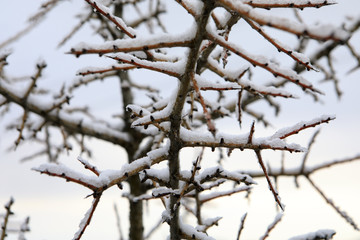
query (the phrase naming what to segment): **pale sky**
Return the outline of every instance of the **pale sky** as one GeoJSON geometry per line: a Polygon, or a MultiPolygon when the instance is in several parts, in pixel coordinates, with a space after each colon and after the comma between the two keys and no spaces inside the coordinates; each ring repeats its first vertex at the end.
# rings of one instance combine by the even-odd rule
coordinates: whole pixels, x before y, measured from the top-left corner
{"type": "MultiPolygon", "coordinates": [[[[17,138],[17,132],[5,132],[3,126],[14,116],[19,117],[19,108],[13,106],[11,114],[0,120],[0,205],[4,205],[12,195],[16,199],[12,209],[16,214],[15,218],[20,221],[29,215],[31,232],[26,234],[29,240],[47,239],[56,240],[72,238],[83,216],[90,206],[91,199],[84,199],[90,192],[75,184],[40,174],[29,169],[44,162],[44,158],[20,164],[19,160],[27,153],[33,151],[35,144],[27,144],[16,151],[5,152],[17,138]]],[[[324,104],[315,103],[308,96],[300,100],[289,100],[283,106],[280,116],[275,119],[272,109],[269,117],[276,127],[290,126],[301,120],[309,120],[324,114],[336,114],[337,119],[329,124],[323,126],[309,157],[309,165],[353,156],[360,153],[359,135],[360,131],[360,106],[358,96],[360,70],[346,76],[344,72],[356,64],[345,51],[339,52],[337,63],[341,79],[340,87],[345,93],[339,102],[335,95],[332,84],[328,83],[318,85],[327,95],[322,97],[324,104]]],[[[14,52],[8,59],[7,72],[15,76],[32,75],[35,69],[34,62],[43,58],[48,64],[41,84],[58,90],[64,81],[71,81],[79,68],[106,63],[95,58],[82,57],[76,60],[73,56],[63,54],[75,44],[90,39],[96,42],[87,28],[78,33],[70,42],[60,49],[56,49],[56,45],[74,26],[73,15],[83,8],[79,1],[67,1],[51,12],[47,19],[19,42],[10,46],[14,52]]],[[[356,232],[325,203],[303,178],[299,178],[301,189],[296,189],[292,178],[280,178],[279,191],[286,208],[283,219],[268,239],[284,239],[320,229],[335,229],[337,233],[334,239],[356,240],[360,238],[360,233],[356,232]]],[[[243,239],[258,239],[265,231],[276,215],[273,198],[265,181],[256,179],[258,184],[254,189],[250,202],[244,199],[242,194],[210,203],[206,215],[210,217],[223,216],[218,228],[214,228],[208,233],[217,239],[235,239],[241,216],[248,211],[248,217],[244,231],[243,239]]],[[[352,217],[360,225],[360,174],[360,162],[334,167],[321,171],[312,178],[317,184],[338,206],[352,217]]],[[[127,200],[119,197],[123,193],[116,189],[110,189],[105,194],[83,239],[118,239],[113,203],[116,202],[120,211],[122,229],[127,237],[127,200]]],[[[27,17],[36,11],[41,2],[20,1],[7,1],[0,10],[2,32],[0,42],[22,28],[27,17]]],[[[316,9],[306,10],[302,12],[304,18],[337,24],[346,15],[360,16],[360,2],[356,0],[339,0],[339,5],[316,9]]],[[[94,149],[94,161],[100,169],[119,168],[119,159],[124,158],[124,151],[113,146],[94,140],[89,143],[94,149]]],[[[232,158],[225,161],[227,167],[239,167],[247,163],[252,169],[258,167],[252,152],[246,153],[234,152],[232,158]]],[[[169,32],[178,31],[186,27],[186,19],[180,17],[184,14],[171,8],[171,18],[165,16],[163,20],[169,24],[169,32]],[[181,19],[181,23],[172,19],[181,19]]],[[[163,209],[159,201],[153,201],[144,209],[155,217],[144,216],[147,229],[157,222],[163,209]]],[[[84,170],[76,160],[80,150],[76,149],[61,158],[63,163],[82,171],[84,170]]],[[[301,135],[288,139],[306,146],[315,129],[309,129],[301,135]]],[[[104,113],[113,106],[107,106],[109,101],[118,101],[118,94],[100,99],[96,103],[104,108],[104,113]]],[[[287,166],[297,166],[301,158],[301,154],[288,154],[287,159],[287,166]]],[[[96,97],[96,89],[89,88],[85,91],[79,91],[80,100],[96,97]]],[[[153,239],[165,239],[168,227],[164,224],[153,239]]],[[[119,87],[117,82],[107,82],[102,91],[115,91],[119,87]]],[[[272,52],[250,43],[247,48],[267,54],[272,52]]],[[[259,127],[256,133],[258,136],[272,134],[276,129],[263,130],[259,127]]],[[[197,155],[191,151],[184,151],[183,155],[184,159],[194,159],[197,155]]],[[[263,158],[267,161],[279,158],[280,153],[270,153],[263,158]]],[[[208,155],[209,165],[214,164],[217,156],[208,155]]],[[[267,105],[258,105],[258,111],[267,110],[267,105]]],[[[247,120],[244,130],[250,126],[251,120],[247,120]]],[[[234,131],[231,124],[224,131],[234,131]]],[[[360,52],[359,40],[355,47],[360,52]]],[[[359,32],[354,38],[360,40],[359,32]]],[[[14,235],[7,239],[16,239],[14,235]]]]}

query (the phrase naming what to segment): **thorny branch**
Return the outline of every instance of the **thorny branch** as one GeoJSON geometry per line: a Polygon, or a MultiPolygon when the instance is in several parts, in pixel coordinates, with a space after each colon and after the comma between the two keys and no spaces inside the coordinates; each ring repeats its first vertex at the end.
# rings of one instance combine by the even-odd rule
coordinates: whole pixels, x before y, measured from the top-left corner
{"type": "Polygon", "coordinates": [[[24,221],[18,226],[19,225],[9,218],[15,214],[11,208],[15,201],[13,197],[11,197],[9,201],[6,203],[4,207],[6,211],[5,214],[0,214],[1,231],[0,232],[0,240],[5,240],[5,239],[9,234],[18,233],[18,239],[25,239],[25,233],[29,231],[30,231],[29,224],[30,218],[26,217],[24,221]]]}
{"type": "MultiPolygon", "coordinates": [[[[122,192],[124,183],[129,184],[131,189],[137,188],[135,192],[123,193],[129,200],[131,206],[141,207],[144,200],[160,199],[165,209],[160,223],[155,225],[155,229],[164,222],[170,225],[170,239],[212,239],[206,231],[217,224],[222,218],[204,219],[204,203],[216,199],[249,190],[257,177],[265,178],[277,204],[284,210],[277,191],[270,178],[304,176],[312,186],[355,230],[359,230],[355,222],[329,199],[310,178],[312,174],[324,168],[359,160],[360,156],[328,162],[312,167],[308,166],[309,151],[314,142],[318,132],[312,137],[299,168],[287,169],[282,165],[280,170],[265,164],[262,156],[267,149],[285,152],[302,152],[306,149],[298,145],[285,142],[287,138],[305,130],[333,120],[334,116],[323,116],[310,121],[303,121],[290,127],[280,129],[268,137],[259,137],[254,135],[256,122],[262,122],[267,126],[272,124],[263,113],[252,110],[249,106],[263,99],[278,113],[282,107],[272,99],[276,97],[298,99],[292,92],[287,92],[284,87],[288,83],[295,84],[316,100],[322,92],[313,81],[309,81],[301,75],[302,71],[321,71],[326,79],[331,79],[339,96],[341,92],[331,53],[342,44],[349,50],[357,65],[350,72],[360,68],[358,51],[350,42],[352,36],[360,26],[360,19],[355,19],[350,25],[343,28],[332,27],[326,31],[318,31],[323,27],[309,26],[298,16],[297,21],[269,15],[255,9],[290,8],[294,9],[317,8],[333,5],[333,1],[311,0],[307,2],[285,1],[281,2],[215,0],[194,2],[177,0],[178,7],[188,13],[194,23],[189,31],[179,34],[166,33],[166,23],[158,15],[167,14],[163,2],[154,0],[108,1],[84,0],[89,6],[79,15],[80,21],[62,40],[59,46],[67,42],[85,25],[90,25],[105,42],[97,45],[88,42],[72,47],[68,53],[77,57],[96,54],[101,58],[115,61],[110,66],[82,69],[77,73],[80,77],[68,84],[64,84],[58,95],[47,105],[34,100],[41,91],[37,83],[47,65],[43,62],[39,63],[25,90],[20,93],[14,90],[17,84],[5,73],[8,53],[0,55],[0,108],[8,109],[11,104],[20,106],[24,110],[19,123],[11,125],[20,131],[14,145],[33,140],[44,145],[44,149],[22,159],[27,161],[47,153],[51,163],[34,168],[38,172],[78,184],[89,189],[93,198],[92,204],[73,239],[81,239],[91,220],[102,195],[108,189],[116,185],[122,192]],[[85,137],[103,140],[125,149],[129,158],[128,163],[123,163],[119,170],[102,170],[80,156],[78,160],[92,175],[83,175],[58,162],[61,152],[73,150],[70,141],[75,141],[83,152],[91,153],[85,144],[85,137]],[[96,117],[100,114],[90,112],[90,106],[72,107],[69,102],[76,90],[100,80],[114,78],[119,79],[122,111],[117,109],[112,112],[119,124],[115,126],[96,117]],[[199,148],[227,150],[230,157],[232,150],[253,150],[260,165],[259,171],[236,170],[228,171],[220,165],[202,170],[200,160],[207,161],[207,156],[202,154],[193,164],[190,170],[183,170],[179,154],[184,148],[199,148]],[[245,22],[271,46],[288,55],[295,64],[293,70],[272,61],[270,57],[252,54],[233,40],[233,29],[239,22],[245,22]],[[146,78],[134,81],[130,73],[140,68],[166,76],[178,87],[166,98],[162,98],[162,90],[146,78]],[[241,127],[246,115],[251,116],[252,126],[243,134],[224,134],[215,124],[220,117],[233,118],[241,127]],[[272,36],[273,29],[283,31],[299,38],[299,47],[291,48],[272,36]],[[268,84],[259,83],[253,75],[257,66],[279,79],[268,84]],[[198,227],[192,227],[183,222],[180,208],[185,209],[197,219],[198,227]],[[145,92],[151,101],[141,105],[134,104],[137,90],[145,92]],[[320,45],[309,58],[304,55],[309,42],[314,40],[320,45]],[[239,66],[234,70],[230,70],[231,62],[238,64],[236,58],[241,58],[253,66],[239,66]],[[54,129],[58,130],[62,139],[62,146],[54,144],[52,138],[54,129]],[[245,185],[226,190],[221,188],[229,181],[245,185]],[[154,169],[154,165],[167,160],[168,166],[165,170],[154,169]],[[329,70],[318,64],[321,58],[326,58],[329,70]],[[218,94],[216,98],[208,97],[206,91],[218,94]],[[151,34],[143,34],[142,25],[147,27],[151,34]],[[230,97],[231,90],[237,92],[235,100],[230,97]],[[133,19],[127,21],[127,11],[133,15],[133,19]],[[72,114],[81,114],[81,119],[72,118],[72,114]],[[37,133],[43,133],[45,137],[40,138],[37,133]],[[218,14],[217,9],[222,9],[223,14],[218,14]],[[148,4],[148,12],[144,7],[144,3],[148,4]],[[178,54],[178,48],[186,54],[178,54]],[[165,33],[157,33],[157,28],[165,33]]],[[[52,0],[43,4],[40,10],[30,18],[30,23],[23,31],[1,44],[0,48],[18,39],[41,21],[60,1],[52,0]]],[[[136,226],[131,226],[129,236],[137,236],[135,240],[144,239],[142,222],[136,226]],[[136,234],[133,229],[141,229],[136,234]]],[[[265,239],[280,220],[279,215],[261,239],[265,239]]],[[[247,214],[241,220],[237,240],[242,232],[247,214]]],[[[139,216],[131,216],[142,220],[141,210],[139,216]]],[[[327,231],[326,236],[335,234],[327,231]]]]}

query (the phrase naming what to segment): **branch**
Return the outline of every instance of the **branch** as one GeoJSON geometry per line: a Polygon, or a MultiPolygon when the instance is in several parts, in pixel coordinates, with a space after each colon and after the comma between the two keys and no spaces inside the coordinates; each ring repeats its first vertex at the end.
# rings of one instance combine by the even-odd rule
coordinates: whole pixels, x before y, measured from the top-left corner
{"type": "Polygon", "coordinates": [[[7,227],[10,215],[11,215],[15,214],[11,211],[11,207],[14,202],[14,199],[11,197],[9,202],[4,206],[6,210],[6,211],[3,222],[2,221],[1,228],[1,233],[0,240],[4,240],[7,235],[6,230],[7,232],[7,227]]]}
{"type": "Polygon", "coordinates": [[[5,86],[5,84],[0,84],[0,94],[4,96],[9,102],[15,103],[23,108],[28,111],[36,114],[43,118],[48,122],[52,124],[57,126],[59,125],[63,126],[66,131],[70,133],[80,134],[93,137],[100,139],[119,145],[123,146],[127,146],[129,138],[127,134],[110,128],[101,124],[96,124],[96,126],[92,123],[88,123],[84,121],[70,118],[65,115],[52,112],[51,111],[57,107],[61,106],[63,104],[68,102],[68,97],[65,97],[60,101],[58,103],[51,106],[45,106],[41,105],[37,102],[33,101],[29,99],[24,102],[22,96],[18,96],[16,92],[12,91],[10,87],[5,86]]]}
{"type": "Polygon", "coordinates": [[[86,213],[83,219],[80,223],[79,225],[79,229],[75,234],[73,238],[73,240],[80,240],[88,225],[89,225],[93,215],[100,200],[102,193],[96,193],[98,194],[94,194],[94,198],[92,204],[90,208],[86,213]]]}
{"type": "Polygon", "coordinates": [[[272,193],[275,199],[275,200],[280,208],[284,211],[284,207],[280,200],[278,192],[276,190],[273,186],[270,179],[265,166],[263,162],[262,157],[260,153],[260,150],[255,150],[256,155],[258,159],[260,165],[267,181],[269,186],[270,190],[272,193]]]}
{"type": "Polygon", "coordinates": [[[260,240],[264,240],[268,237],[270,233],[276,226],[281,220],[283,216],[282,212],[281,214],[280,212],[275,218],[273,222],[269,225],[264,235],[259,238],[260,240]]]}
{"type": "Polygon", "coordinates": [[[237,235],[237,236],[236,240],[240,240],[240,236],[242,231],[244,227],[244,225],[247,215],[247,213],[245,213],[241,218],[239,228],[237,235]]]}
{"type": "Polygon", "coordinates": [[[359,227],[357,225],[351,217],[344,211],[334,204],[332,200],[328,198],[322,190],[311,180],[309,176],[306,177],[306,178],[314,188],[322,197],[336,212],[352,226],[355,230],[360,231],[359,227]]]}
{"type": "Polygon", "coordinates": [[[111,10],[104,6],[105,5],[100,4],[93,0],[84,0],[93,7],[95,11],[99,13],[105,17],[110,21],[114,23],[118,29],[125,33],[125,34],[131,38],[135,38],[136,36],[136,34],[134,30],[126,25],[124,21],[120,18],[111,14],[111,10]]]}
{"type": "Polygon", "coordinates": [[[321,91],[314,88],[311,83],[310,83],[301,76],[296,73],[297,72],[282,69],[264,57],[260,57],[249,53],[244,49],[240,48],[240,47],[233,44],[224,40],[219,36],[218,36],[208,27],[208,38],[212,41],[216,42],[216,43],[232,52],[244,59],[253,65],[263,68],[274,75],[276,77],[281,77],[286,79],[305,89],[308,89],[312,91],[317,93],[321,93],[321,91]]]}
{"type": "Polygon", "coordinates": [[[248,1],[244,1],[243,3],[247,4],[255,8],[263,8],[269,10],[273,8],[297,8],[302,10],[305,8],[319,8],[325,6],[336,4],[336,2],[332,0],[312,0],[305,3],[300,2],[296,0],[292,0],[284,2],[268,3],[267,0],[252,0],[248,1]]]}
{"type": "Polygon", "coordinates": [[[293,237],[288,240],[315,240],[324,239],[329,240],[333,238],[333,236],[337,233],[333,230],[327,229],[322,229],[314,232],[312,232],[294,237],[293,237]]]}
{"type": "Polygon", "coordinates": [[[327,25],[318,26],[314,27],[309,27],[301,23],[278,17],[266,15],[256,11],[253,11],[253,8],[248,5],[241,2],[235,2],[228,0],[219,0],[220,4],[229,11],[235,11],[242,17],[256,22],[260,25],[265,25],[299,36],[307,36],[313,39],[323,41],[331,40],[338,41],[343,43],[347,41],[349,37],[349,33],[341,28],[335,28],[331,26],[327,25]]]}
{"type": "Polygon", "coordinates": [[[299,132],[308,128],[314,127],[323,123],[327,123],[330,121],[335,119],[335,116],[331,115],[324,115],[322,116],[309,121],[303,121],[291,127],[285,128],[283,128],[275,133],[275,134],[271,137],[276,138],[284,139],[292,135],[299,133],[299,132]]]}

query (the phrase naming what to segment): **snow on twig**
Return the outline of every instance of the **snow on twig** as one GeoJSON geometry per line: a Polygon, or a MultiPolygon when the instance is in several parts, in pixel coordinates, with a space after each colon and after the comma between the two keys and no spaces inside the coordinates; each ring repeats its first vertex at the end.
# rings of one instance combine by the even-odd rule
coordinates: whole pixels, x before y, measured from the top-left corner
{"type": "Polygon", "coordinates": [[[135,57],[135,56],[124,53],[118,53],[108,57],[118,61],[121,62],[133,65],[139,67],[155,71],[166,74],[170,76],[176,77],[178,78],[183,74],[185,61],[171,62],[153,62],[145,60],[135,57]]]}
{"type": "Polygon", "coordinates": [[[73,47],[71,49],[68,53],[74,55],[79,56],[83,54],[98,54],[102,55],[104,54],[121,52],[125,53],[130,52],[145,51],[153,49],[169,48],[176,47],[188,47],[189,44],[194,37],[194,33],[192,31],[188,31],[181,34],[160,34],[148,37],[139,37],[132,39],[119,39],[111,41],[106,42],[101,44],[79,43],[73,47]]]}
{"type": "Polygon", "coordinates": [[[216,147],[222,147],[233,148],[242,150],[247,149],[264,149],[283,150],[291,152],[301,152],[306,151],[306,149],[297,144],[293,143],[290,144],[279,138],[275,138],[272,136],[260,138],[252,137],[252,143],[248,143],[249,134],[245,134],[239,135],[231,134],[219,133],[214,137],[209,133],[201,131],[189,130],[182,128],[181,127],[180,136],[184,143],[184,146],[194,147],[199,146],[215,148],[216,147]]]}
{"type": "Polygon", "coordinates": [[[89,176],[79,172],[75,171],[63,164],[59,163],[60,164],[51,163],[43,164],[38,167],[31,168],[33,170],[52,176],[63,178],[68,181],[76,183],[84,186],[94,191],[99,192],[103,191],[108,188],[114,185],[119,184],[130,176],[131,176],[145,169],[147,169],[152,165],[160,162],[166,159],[168,148],[166,145],[165,147],[158,149],[153,150],[147,153],[147,156],[136,160],[128,164],[124,164],[120,170],[105,170],[101,171],[94,169],[90,164],[85,162],[81,157],[79,161],[83,164],[87,164],[86,170],[87,169],[91,171],[97,175],[96,172],[100,174],[97,176],[89,176]]]}
{"type": "Polygon", "coordinates": [[[290,238],[289,240],[316,240],[320,239],[329,240],[333,238],[333,236],[337,233],[333,230],[329,229],[323,229],[319,230],[316,230],[318,231],[308,233],[290,238]]]}
{"type": "Polygon", "coordinates": [[[238,231],[236,240],[239,240],[243,229],[244,229],[244,225],[247,215],[247,213],[246,213],[243,215],[242,216],[240,220],[239,230],[238,231]]]}
{"type": "Polygon", "coordinates": [[[94,198],[92,204],[90,208],[85,214],[84,218],[82,220],[79,225],[79,229],[75,234],[73,238],[73,240],[80,240],[85,231],[87,227],[90,223],[97,206],[99,202],[101,197],[101,193],[96,195],[94,195],[94,198]]]}
{"type": "Polygon", "coordinates": [[[205,233],[199,231],[195,228],[190,225],[184,223],[180,220],[179,226],[180,224],[180,230],[182,234],[187,239],[207,240],[215,240],[214,238],[209,236],[205,233]]]}
{"type": "Polygon", "coordinates": [[[115,24],[118,29],[122,31],[128,36],[131,38],[135,38],[136,37],[136,33],[135,30],[125,24],[125,22],[120,18],[112,14],[110,9],[103,5],[93,0],[84,0],[88,3],[93,7],[95,12],[98,12],[105,17],[115,24]]]}
{"type": "Polygon", "coordinates": [[[273,222],[269,225],[266,231],[263,236],[262,236],[258,239],[263,240],[264,240],[268,237],[270,233],[281,220],[283,216],[283,213],[278,213],[275,218],[273,222]]]}
{"type": "Polygon", "coordinates": [[[245,18],[250,19],[256,22],[260,25],[265,25],[291,33],[298,36],[305,35],[309,36],[310,38],[323,41],[330,40],[345,42],[349,37],[349,33],[343,29],[335,27],[331,25],[307,26],[305,24],[289,20],[285,18],[274,16],[266,15],[256,10],[250,6],[241,2],[242,1],[219,0],[223,6],[231,11],[236,11],[240,16],[245,18]]]}
{"type": "MultiPolygon", "coordinates": [[[[230,83],[225,83],[227,84],[222,83],[221,86],[227,87],[238,88],[242,89],[254,94],[261,95],[268,95],[276,97],[293,98],[298,98],[293,94],[289,93],[288,91],[270,86],[262,86],[255,83],[249,80],[238,76],[242,76],[244,72],[248,70],[249,66],[245,66],[237,71],[232,71],[225,69],[221,68],[213,58],[212,56],[208,56],[208,66],[210,70],[211,70],[230,83]]],[[[209,86],[209,81],[205,81],[202,77],[197,77],[201,83],[201,87],[209,86]]]]}
{"type": "Polygon", "coordinates": [[[291,127],[285,128],[283,128],[277,131],[271,138],[275,138],[284,139],[288,137],[289,136],[296,134],[301,131],[308,128],[313,127],[314,127],[323,123],[327,123],[330,121],[335,119],[335,115],[322,115],[322,116],[309,121],[302,121],[291,127]]]}
{"type": "Polygon", "coordinates": [[[255,66],[259,66],[259,67],[263,68],[277,77],[281,77],[286,79],[298,85],[304,89],[308,89],[312,91],[317,93],[321,93],[321,91],[313,87],[314,86],[303,77],[299,75],[294,71],[290,69],[281,68],[277,65],[269,60],[264,56],[259,56],[252,54],[248,52],[244,49],[230,42],[226,41],[213,30],[208,26],[207,28],[208,36],[210,40],[215,42],[221,46],[229,50],[247,61],[255,66]]]}
{"type": "Polygon", "coordinates": [[[308,8],[318,8],[329,5],[336,4],[336,1],[332,0],[310,0],[312,1],[306,0],[285,0],[287,1],[281,0],[271,0],[273,1],[265,0],[248,0],[242,2],[256,8],[263,8],[267,9],[276,8],[297,8],[303,10],[301,9],[308,8]]]}

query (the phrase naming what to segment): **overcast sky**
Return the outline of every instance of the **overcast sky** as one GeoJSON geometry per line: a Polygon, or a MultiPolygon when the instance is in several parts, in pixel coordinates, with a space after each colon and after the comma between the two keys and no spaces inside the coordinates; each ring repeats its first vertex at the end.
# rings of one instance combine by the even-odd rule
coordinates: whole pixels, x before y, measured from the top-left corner
{"type": "MultiPolygon", "coordinates": [[[[27,144],[16,151],[5,152],[17,138],[17,132],[4,132],[4,127],[14,116],[19,117],[20,110],[13,106],[12,112],[0,121],[0,205],[5,204],[12,195],[16,200],[12,210],[16,212],[16,219],[20,220],[29,215],[31,231],[27,236],[29,240],[48,239],[70,239],[77,230],[79,222],[90,206],[91,199],[83,199],[90,193],[77,185],[36,173],[30,169],[43,163],[44,159],[35,160],[20,165],[19,160],[27,153],[33,150],[35,145],[27,144]]],[[[360,129],[359,70],[349,75],[343,74],[356,64],[349,56],[347,51],[339,51],[336,61],[341,79],[340,88],[345,92],[340,101],[335,96],[332,83],[318,85],[327,95],[322,97],[324,104],[314,103],[309,96],[301,100],[289,100],[283,107],[282,113],[277,119],[271,113],[269,117],[274,123],[275,127],[290,126],[301,120],[309,120],[324,114],[336,114],[337,119],[323,127],[312,150],[309,164],[313,164],[353,156],[360,153],[359,133],[360,129]]],[[[60,49],[55,48],[66,33],[70,31],[74,25],[73,17],[83,6],[81,1],[66,1],[53,11],[44,22],[15,44],[10,46],[14,52],[8,59],[7,72],[14,76],[33,75],[36,61],[43,58],[48,64],[42,84],[58,90],[64,81],[71,81],[79,68],[101,64],[98,59],[84,57],[77,59],[63,53],[69,50],[73,44],[83,41],[99,42],[100,38],[94,38],[87,28],[79,32],[70,42],[60,49]]],[[[322,228],[336,229],[338,235],[333,239],[360,239],[360,234],[355,232],[310,188],[305,180],[300,179],[301,190],[295,189],[293,179],[284,179],[280,181],[280,193],[286,208],[284,219],[269,239],[282,239],[322,228]]],[[[249,203],[243,199],[243,195],[228,198],[225,202],[219,201],[209,204],[208,217],[225,216],[220,222],[221,232],[214,230],[208,232],[218,239],[235,239],[240,217],[248,210],[247,228],[244,233],[247,239],[258,239],[275,216],[274,203],[265,181],[259,181],[249,203]]],[[[359,224],[360,220],[360,186],[360,163],[353,163],[323,171],[314,177],[317,184],[344,210],[359,224]]],[[[127,233],[127,201],[118,197],[122,194],[115,188],[106,192],[83,239],[117,239],[113,203],[116,202],[120,211],[122,228],[127,233]]],[[[0,42],[22,29],[28,16],[35,12],[41,1],[7,1],[0,10],[1,28],[0,42]]],[[[339,5],[317,9],[306,10],[301,13],[308,21],[338,24],[346,16],[360,16],[360,2],[356,0],[339,0],[339,5]]],[[[124,151],[113,146],[94,140],[90,143],[96,148],[93,156],[100,169],[119,168],[117,159],[124,158],[124,151]]],[[[162,19],[169,25],[169,32],[181,31],[186,28],[187,18],[182,18],[184,13],[171,5],[171,15],[162,19]]],[[[89,88],[86,92],[78,92],[83,101],[96,98],[98,106],[103,106],[105,115],[108,102],[116,102],[118,95],[99,97],[94,89],[89,88]]],[[[81,166],[75,161],[80,151],[76,149],[61,158],[64,163],[80,170],[81,166]]],[[[157,220],[163,209],[158,202],[150,205],[152,211],[158,211],[154,218],[145,217],[148,228],[157,220]]],[[[314,131],[309,130],[303,134],[289,139],[305,146],[314,131]]],[[[269,54],[267,48],[259,49],[259,45],[252,44],[252,37],[248,35],[247,48],[269,54]]],[[[116,91],[119,87],[116,82],[107,82],[101,91],[116,91]]],[[[229,166],[239,166],[235,159],[243,159],[247,156],[235,153],[232,159],[225,163],[229,166]]],[[[294,166],[298,163],[302,156],[293,154],[288,156],[294,166]]],[[[158,233],[158,239],[164,239],[167,227],[163,226],[158,233]]],[[[275,128],[264,130],[260,128],[256,133],[260,135],[273,132],[275,128]]],[[[196,154],[190,151],[184,151],[183,155],[194,159],[196,154]]],[[[359,41],[354,43],[360,53],[360,34],[354,37],[359,41]]],[[[266,110],[266,105],[259,105],[259,110],[266,110]]],[[[249,165],[257,167],[257,163],[248,161],[249,165]]],[[[209,161],[215,162],[215,157],[209,157],[209,161]]],[[[230,127],[223,131],[233,131],[230,127]]]]}

